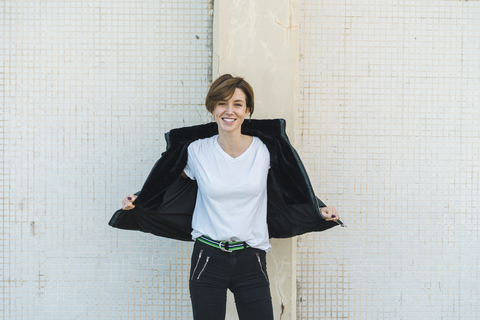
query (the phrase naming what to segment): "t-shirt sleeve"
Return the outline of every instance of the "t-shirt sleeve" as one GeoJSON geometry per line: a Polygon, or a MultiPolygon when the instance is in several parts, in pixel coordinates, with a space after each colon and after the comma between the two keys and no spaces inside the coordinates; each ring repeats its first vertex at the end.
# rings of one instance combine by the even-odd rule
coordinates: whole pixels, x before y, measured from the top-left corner
{"type": "Polygon", "coordinates": [[[194,163],[193,159],[194,157],[194,152],[190,145],[187,150],[188,150],[188,156],[187,163],[183,171],[191,180],[195,180],[194,163]]]}

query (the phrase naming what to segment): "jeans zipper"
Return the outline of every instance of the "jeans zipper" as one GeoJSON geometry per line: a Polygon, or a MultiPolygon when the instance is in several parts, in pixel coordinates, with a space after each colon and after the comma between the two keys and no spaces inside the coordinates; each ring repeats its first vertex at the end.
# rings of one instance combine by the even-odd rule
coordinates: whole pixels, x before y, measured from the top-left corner
{"type": "Polygon", "coordinates": [[[200,279],[201,274],[202,274],[206,267],[209,261],[209,258],[211,257],[207,256],[206,261],[204,266],[198,275],[197,280],[200,279]]]}
{"type": "Polygon", "coordinates": [[[197,268],[201,258],[203,251],[202,249],[199,254],[197,262],[195,267],[192,273],[191,280],[193,280],[194,274],[197,268]]]}
{"type": "Polygon", "coordinates": [[[266,280],[269,281],[267,276],[263,269],[261,262],[261,261],[260,257],[258,253],[256,253],[257,259],[261,270],[264,275],[266,280]]]}

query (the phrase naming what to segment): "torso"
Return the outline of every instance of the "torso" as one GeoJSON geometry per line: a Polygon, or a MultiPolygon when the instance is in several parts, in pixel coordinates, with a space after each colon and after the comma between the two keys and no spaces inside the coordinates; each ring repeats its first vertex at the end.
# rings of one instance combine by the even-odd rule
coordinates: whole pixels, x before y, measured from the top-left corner
{"type": "Polygon", "coordinates": [[[267,197],[266,192],[267,178],[270,162],[270,157],[267,147],[257,138],[249,137],[252,141],[241,154],[235,153],[227,153],[217,141],[218,135],[210,138],[195,141],[188,148],[188,162],[185,172],[191,179],[197,180],[198,188],[197,199],[192,224],[192,237],[195,238],[201,235],[206,235],[216,240],[245,241],[253,247],[265,250],[270,248],[266,218],[267,197]]]}

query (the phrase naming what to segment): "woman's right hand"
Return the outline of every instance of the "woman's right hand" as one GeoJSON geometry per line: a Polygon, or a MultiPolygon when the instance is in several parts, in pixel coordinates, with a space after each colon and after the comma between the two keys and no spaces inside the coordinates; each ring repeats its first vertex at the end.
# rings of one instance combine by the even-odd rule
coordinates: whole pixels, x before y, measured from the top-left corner
{"type": "Polygon", "coordinates": [[[130,194],[129,193],[122,201],[122,209],[125,210],[130,210],[134,208],[135,208],[135,205],[133,203],[137,197],[137,196],[130,194]]]}

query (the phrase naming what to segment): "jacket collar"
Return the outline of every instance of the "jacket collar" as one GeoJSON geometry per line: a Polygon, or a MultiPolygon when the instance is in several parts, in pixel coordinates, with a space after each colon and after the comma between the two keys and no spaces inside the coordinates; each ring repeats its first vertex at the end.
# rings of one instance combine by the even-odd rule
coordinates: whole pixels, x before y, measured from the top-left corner
{"type": "MultiPolygon", "coordinates": [[[[195,140],[207,138],[218,134],[218,128],[216,122],[211,122],[209,123],[173,129],[165,134],[165,138],[167,143],[167,150],[171,147],[175,147],[179,145],[187,144],[195,140]]],[[[286,140],[288,143],[288,138],[285,131],[286,123],[284,119],[246,119],[242,125],[242,134],[256,136],[260,138],[264,136],[272,136],[286,140]]]]}

